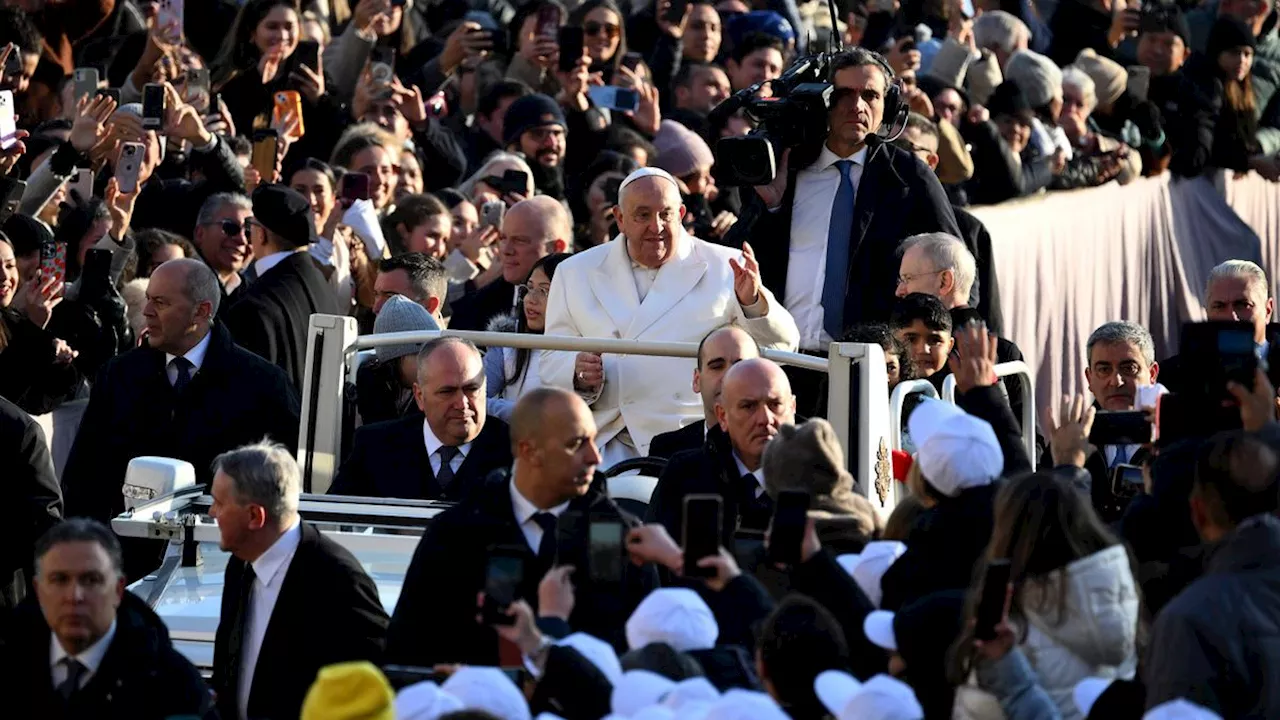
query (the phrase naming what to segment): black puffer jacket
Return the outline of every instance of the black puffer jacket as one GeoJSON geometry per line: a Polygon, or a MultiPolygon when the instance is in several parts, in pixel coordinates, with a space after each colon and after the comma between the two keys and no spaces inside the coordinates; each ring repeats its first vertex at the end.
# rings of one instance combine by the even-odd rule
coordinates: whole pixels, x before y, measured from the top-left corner
{"type": "Polygon", "coordinates": [[[14,716],[59,720],[63,718],[129,718],[137,720],[156,720],[176,716],[193,716],[208,719],[217,717],[210,692],[195,667],[174,649],[163,621],[140,599],[127,590],[117,611],[115,635],[97,670],[67,704],[54,690],[50,662],[50,630],[38,605],[31,597],[16,610],[10,633],[0,650],[0,695],[16,703],[14,716]]]}

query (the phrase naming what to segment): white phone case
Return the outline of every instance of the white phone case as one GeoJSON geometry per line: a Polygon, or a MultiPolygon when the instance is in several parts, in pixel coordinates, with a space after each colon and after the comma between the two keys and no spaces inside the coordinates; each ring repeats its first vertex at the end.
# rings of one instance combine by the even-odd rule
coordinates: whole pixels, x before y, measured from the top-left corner
{"type": "Polygon", "coordinates": [[[140,166],[144,149],[140,143],[125,143],[122,150],[119,166],[116,173],[116,177],[121,193],[134,193],[137,189],[140,166]]]}
{"type": "Polygon", "coordinates": [[[17,129],[16,125],[15,106],[12,90],[0,91],[0,149],[7,150],[17,142],[16,135],[17,129]]]}

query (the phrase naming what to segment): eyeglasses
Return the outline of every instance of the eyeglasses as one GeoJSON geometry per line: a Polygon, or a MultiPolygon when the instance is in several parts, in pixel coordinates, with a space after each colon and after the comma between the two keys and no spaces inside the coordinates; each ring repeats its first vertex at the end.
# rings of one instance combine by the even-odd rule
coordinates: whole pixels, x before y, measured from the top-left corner
{"type": "Polygon", "coordinates": [[[246,231],[251,220],[247,219],[243,224],[234,220],[228,219],[224,219],[223,221],[204,223],[203,226],[218,226],[227,237],[233,237],[239,235],[242,231],[246,231]]]}
{"type": "Polygon", "coordinates": [[[591,36],[597,35],[603,31],[610,40],[618,37],[620,33],[620,26],[609,23],[602,23],[591,21],[583,24],[584,34],[591,36]]]}
{"type": "MultiPolygon", "coordinates": [[[[1123,362],[1119,365],[1118,372],[1122,378],[1130,380],[1135,378],[1143,372],[1144,368],[1136,362],[1128,361],[1130,362],[1123,362]]],[[[1110,378],[1116,373],[1117,369],[1113,366],[1109,364],[1100,363],[1093,367],[1093,374],[1100,378],[1110,378]]]]}
{"type": "Polygon", "coordinates": [[[540,301],[545,301],[549,294],[549,288],[544,289],[536,286],[526,285],[522,285],[517,287],[518,294],[521,301],[527,300],[540,301]]]}
{"type": "Polygon", "coordinates": [[[918,278],[939,274],[946,271],[947,269],[939,270],[925,273],[913,274],[903,274],[899,275],[898,282],[899,285],[908,285],[918,278]]]}

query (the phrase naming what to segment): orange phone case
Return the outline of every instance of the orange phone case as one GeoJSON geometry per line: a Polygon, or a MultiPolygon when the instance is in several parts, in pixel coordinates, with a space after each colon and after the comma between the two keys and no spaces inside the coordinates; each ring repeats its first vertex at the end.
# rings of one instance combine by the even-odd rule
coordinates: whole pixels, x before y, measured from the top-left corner
{"type": "Polygon", "coordinates": [[[287,136],[292,140],[299,140],[305,133],[300,93],[293,90],[275,91],[272,121],[272,126],[283,132],[285,121],[291,112],[297,120],[297,129],[287,136]]]}

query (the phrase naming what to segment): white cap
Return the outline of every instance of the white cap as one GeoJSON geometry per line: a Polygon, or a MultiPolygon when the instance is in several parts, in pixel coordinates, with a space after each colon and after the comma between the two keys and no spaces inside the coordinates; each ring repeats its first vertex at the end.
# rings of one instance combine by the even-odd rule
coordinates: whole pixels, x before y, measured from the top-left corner
{"type": "Polygon", "coordinates": [[[674,720],[674,713],[669,709],[660,705],[652,705],[638,711],[631,716],[631,720],[674,720]]]}
{"type": "Polygon", "coordinates": [[[492,667],[462,666],[443,684],[442,689],[458,698],[466,709],[476,709],[485,711],[505,720],[531,720],[531,714],[526,700],[522,692],[502,670],[492,667]]]}
{"type": "Polygon", "coordinates": [[[863,627],[865,636],[874,644],[884,649],[896,652],[898,648],[893,626],[895,614],[889,611],[877,610],[868,614],[864,620],[863,627]]]}
{"type": "Polygon", "coordinates": [[[703,720],[789,720],[788,716],[780,709],[775,701],[766,694],[734,688],[725,693],[708,711],[703,717],[703,720]]]}
{"type": "Polygon", "coordinates": [[[906,550],[906,545],[898,541],[874,541],[867,544],[861,553],[837,556],[837,561],[854,580],[873,605],[879,607],[882,597],[880,581],[887,570],[906,550]]]}
{"type": "MultiPolygon", "coordinates": [[[[557,715],[547,712],[543,712],[538,715],[534,720],[565,720],[565,719],[557,715]]],[[[397,717],[396,720],[402,720],[402,718],[397,717]]]]}
{"type": "Polygon", "coordinates": [[[670,182],[679,190],[680,185],[672,175],[663,169],[655,167],[643,167],[634,171],[625,178],[619,185],[619,193],[628,186],[636,181],[645,177],[659,177],[664,178],[670,182]]]}
{"type": "Polygon", "coordinates": [[[611,696],[611,709],[614,714],[629,717],[647,707],[661,703],[669,692],[677,686],[675,682],[665,677],[646,670],[632,670],[624,673],[618,682],[614,684],[611,696]]]}
{"type": "Polygon", "coordinates": [[[611,684],[616,684],[623,674],[621,663],[611,645],[587,633],[576,632],[556,642],[557,645],[570,647],[575,650],[598,669],[608,679],[611,684]]]}
{"type": "Polygon", "coordinates": [[[917,448],[916,460],[929,484],[946,496],[955,497],[964,489],[988,485],[1003,472],[1003,454],[991,425],[985,421],[970,415],[955,405],[938,400],[925,399],[913,411],[908,421],[910,435],[917,448]]]}
{"type": "Polygon", "coordinates": [[[449,713],[461,710],[465,707],[462,702],[451,694],[442,690],[435,682],[423,681],[405,687],[397,694],[394,705],[397,720],[433,720],[449,713]]]}
{"type": "Polygon", "coordinates": [[[1086,677],[1075,685],[1073,692],[1073,700],[1081,715],[1087,716],[1098,699],[1110,686],[1115,680],[1096,677],[1086,677]]]}
{"type": "Polygon", "coordinates": [[[826,709],[840,720],[923,720],[924,714],[923,709],[911,688],[895,678],[882,674],[876,675],[865,683],[861,683],[848,673],[832,670],[819,673],[814,682],[815,693],[826,709]]]}
{"type": "Polygon", "coordinates": [[[627,622],[625,628],[629,648],[635,650],[656,642],[667,643],[679,652],[713,648],[719,634],[718,625],[711,610],[697,593],[687,588],[662,588],[653,591],[639,604],[627,622]]]}
{"type": "Polygon", "coordinates": [[[1163,703],[1147,711],[1142,720],[1222,720],[1221,716],[1204,707],[1180,698],[1163,703]]]}
{"type": "Polygon", "coordinates": [[[670,690],[664,700],[663,705],[674,710],[681,710],[689,705],[703,703],[710,705],[720,699],[721,695],[717,688],[704,677],[692,677],[678,683],[670,690]]]}

